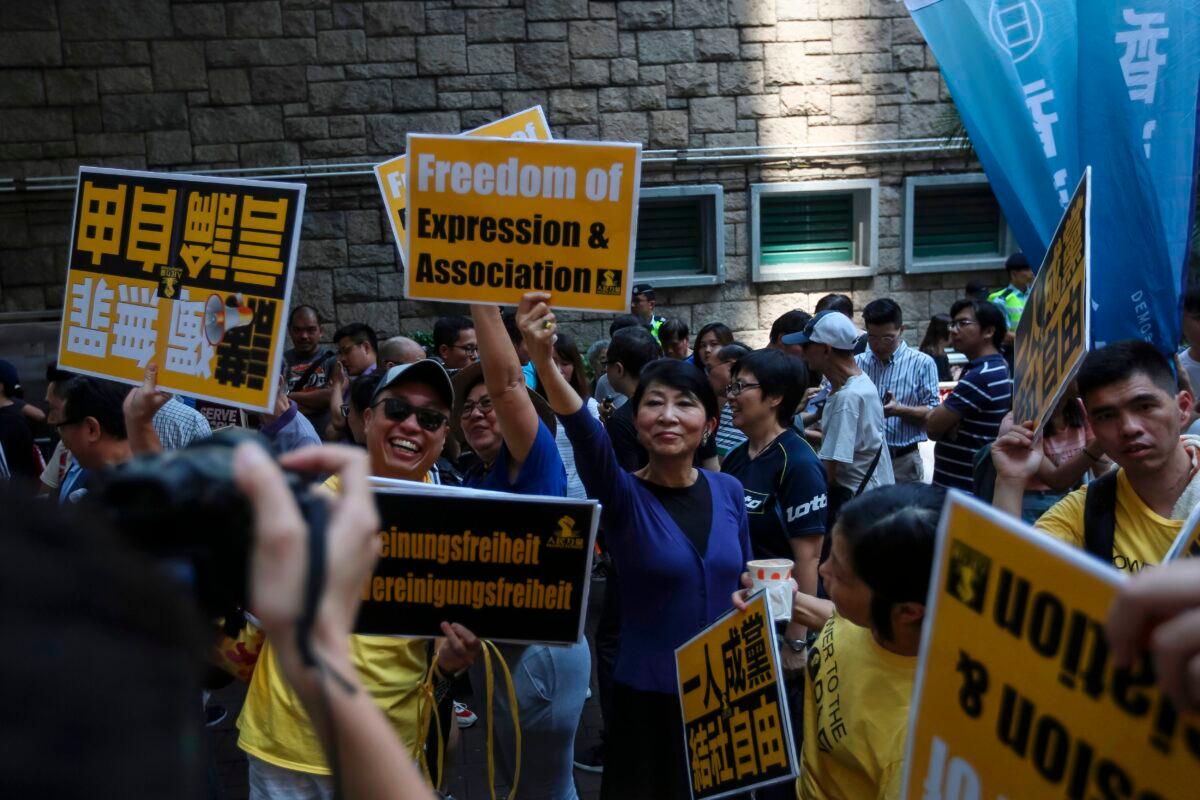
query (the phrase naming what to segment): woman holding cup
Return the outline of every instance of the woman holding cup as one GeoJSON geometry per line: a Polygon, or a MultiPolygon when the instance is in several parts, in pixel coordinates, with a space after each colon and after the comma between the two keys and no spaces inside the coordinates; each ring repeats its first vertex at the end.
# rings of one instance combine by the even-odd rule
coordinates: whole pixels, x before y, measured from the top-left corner
{"type": "Polygon", "coordinates": [[[602,521],[610,549],[621,573],[621,645],[614,671],[613,719],[609,722],[601,794],[602,800],[667,800],[691,797],[676,681],[674,649],[720,616],[728,607],[726,601],[751,553],[742,486],[732,477],[692,467],[696,450],[714,434],[718,414],[716,398],[704,375],[690,365],[669,358],[653,361],[644,368],[632,399],[638,437],[649,455],[648,465],[632,474],[621,470],[606,432],[552,362],[556,322],[547,293],[534,292],[524,295],[516,319],[549,402],[563,424],[575,450],[578,471],[589,496],[603,503],[602,521]]]}

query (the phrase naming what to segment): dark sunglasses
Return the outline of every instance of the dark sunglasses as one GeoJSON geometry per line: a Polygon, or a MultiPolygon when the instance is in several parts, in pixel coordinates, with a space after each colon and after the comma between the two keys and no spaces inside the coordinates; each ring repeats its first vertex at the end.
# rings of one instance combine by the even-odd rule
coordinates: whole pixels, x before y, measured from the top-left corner
{"type": "Polygon", "coordinates": [[[415,413],[417,424],[423,429],[430,432],[436,432],[446,425],[448,421],[447,415],[431,409],[419,408],[400,398],[387,398],[378,402],[374,406],[382,405],[385,416],[391,421],[402,422],[415,413]]]}

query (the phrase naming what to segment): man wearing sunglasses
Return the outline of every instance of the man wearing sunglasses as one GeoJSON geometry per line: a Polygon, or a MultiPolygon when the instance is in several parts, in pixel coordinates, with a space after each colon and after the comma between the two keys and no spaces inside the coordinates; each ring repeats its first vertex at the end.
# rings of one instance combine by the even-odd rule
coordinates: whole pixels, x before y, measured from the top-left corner
{"type": "MultiPolygon", "coordinates": [[[[313,796],[316,788],[322,796],[331,796],[333,789],[323,751],[300,701],[282,675],[268,641],[256,666],[239,722],[239,746],[249,755],[251,796],[313,796]]],[[[448,416],[454,400],[453,388],[443,367],[429,358],[410,364],[396,365],[386,372],[363,414],[366,441],[372,475],[422,482],[439,482],[432,466],[441,453],[448,433],[448,416]]],[[[427,736],[418,721],[418,698],[428,667],[426,640],[397,637],[351,636],[350,656],[367,691],[383,709],[408,752],[415,752],[427,736]]],[[[460,625],[443,623],[444,640],[439,646],[438,667],[442,680],[461,673],[473,663],[481,647],[475,636],[460,625]]],[[[337,483],[326,484],[336,491],[337,483]]]]}

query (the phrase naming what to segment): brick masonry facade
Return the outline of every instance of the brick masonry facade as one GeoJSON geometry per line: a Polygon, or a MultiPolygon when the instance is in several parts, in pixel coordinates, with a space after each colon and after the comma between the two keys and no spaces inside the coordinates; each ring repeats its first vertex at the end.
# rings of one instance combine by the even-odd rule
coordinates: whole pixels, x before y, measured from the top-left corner
{"type": "MultiPolygon", "coordinates": [[[[220,169],[379,161],[402,152],[407,132],[457,132],[538,103],[545,108],[555,137],[639,141],[649,150],[790,144],[811,150],[784,163],[712,162],[700,167],[673,161],[644,167],[643,187],[717,183],[724,187],[725,283],[660,291],[660,307],[697,327],[711,320],[724,320],[751,344],[762,344],[773,318],[793,307],[811,311],[816,299],[831,290],[851,294],[857,305],[886,294],[901,302],[911,331],[922,330],[931,313],[946,310],[970,278],[1000,286],[1003,272],[902,273],[903,183],[906,176],[979,171],[961,151],[830,156],[827,146],[937,136],[952,108],[935,62],[901,3],[885,0],[646,0],[627,2],[572,0],[447,0],[424,2],[344,2],[317,0],[212,3],[159,0],[48,0],[2,5],[0,19],[0,178],[70,175],[82,164],[161,170],[220,169]],[[876,274],[866,277],[755,283],[750,278],[750,184],[873,177],[880,180],[876,274]]],[[[433,317],[454,307],[403,301],[400,267],[372,177],[311,179],[294,298],[318,307],[327,326],[366,320],[388,334],[430,328],[433,317]]],[[[73,197],[71,191],[0,193],[0,312],[60,309],[73,197]]],[[[605,334],[607,316],[575,315],[569,324],[585,343],[605,334]]]]}

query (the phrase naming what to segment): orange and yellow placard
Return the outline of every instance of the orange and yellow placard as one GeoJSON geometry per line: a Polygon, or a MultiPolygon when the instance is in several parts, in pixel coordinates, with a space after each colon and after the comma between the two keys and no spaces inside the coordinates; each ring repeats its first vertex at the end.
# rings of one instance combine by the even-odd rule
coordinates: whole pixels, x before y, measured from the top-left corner
{"type": "Polygon", "coordinates": [[[551,291],[557,308],[610,312],[627,310],[634,255],[640,170],[640,144],[563,141],[540,141],[408,134],[408,205],[406,296],[411,299],[516,304],[526,291],[551,291]]]}
{"type": "Polygon", "coordinates": [[[1103,626],[1124,574],[966,496],[952,491],[944,512],[926,610],[926,621],[911,712],[904,783],[908,800],[990,800],[1026,798],[1133,798],[1166,800],[1195,797],[1200,783],[1200,718],[1180,714],[1156,687],[1149,657],[1144,654],[1131,669],[1116,669],[1111,661],[1103,626]]]}
{"type": "MultiPolygon", "coordinates": [[[[384,203],[388,210],[388,216],[396,244],[403,264],[407,264],[406,237],[405,229],[406,221],[407,195],[405,185],[407,156],[402,155],[376,165],[375,172],[384,203]]],[[[461,136],[488,136],[506,138],[536,140],[550,140],[552,136],[544,113],[540,105],[530,108],[465,132],[461,136]]]]}
{"type": "Polygon", "coordinates": [[[245,409],[271,411],[278,383],[305,193],[305,185],[84,167],[79,174],[58,358],[62,369],[141,385],[147,364],[157,364],[159,388],[245,409]]]}

